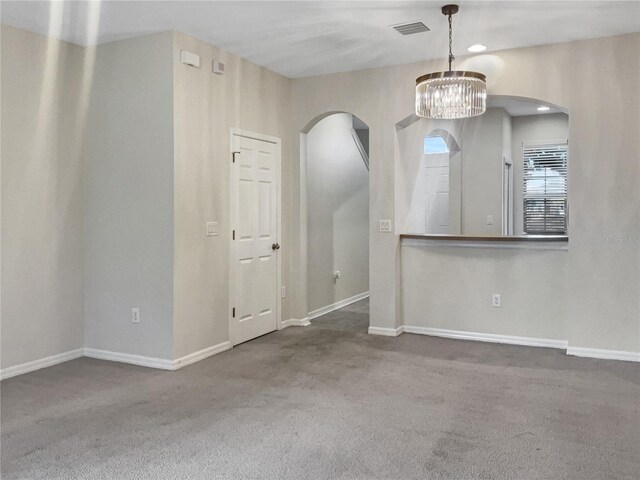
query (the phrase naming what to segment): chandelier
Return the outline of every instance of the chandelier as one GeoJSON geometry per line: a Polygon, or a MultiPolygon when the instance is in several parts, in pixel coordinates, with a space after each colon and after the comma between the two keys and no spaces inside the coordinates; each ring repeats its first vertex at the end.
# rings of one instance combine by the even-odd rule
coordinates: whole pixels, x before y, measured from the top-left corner
{"type": "Polygon", "coordinates": [[[458,12],[458,5],[447,5],[442,8],[442,13],[448,17],[449,29],[449,55],[448,59],[449,67],[448,71],[431,73],[418,77],[416,81],[416,114],[421,117],[436,119],[456,119],[477,116],[483,114],[486,109],[486,76],[480,73],[471,71],[451,71],[452,62],[455,58],[452,53],[452,15],[458,12]]]}

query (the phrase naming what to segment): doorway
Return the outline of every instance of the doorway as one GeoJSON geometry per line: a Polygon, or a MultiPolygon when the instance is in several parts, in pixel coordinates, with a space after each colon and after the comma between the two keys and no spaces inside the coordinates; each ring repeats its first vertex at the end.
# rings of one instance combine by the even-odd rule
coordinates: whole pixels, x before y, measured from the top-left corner
{"type": "Polygon", "coordinates": [[[276,330],[281,321],[281,301],[279,293],[281,278],[280,243],[281,233],[281,205],[280,184],[281,142],[278,138],[232,128],[231,132],[230,215],[231,238],[230,254],[230,342],[235,345],[276,330]]]}
{"type": "Polygon", "coordinates": [[[349,113],[333,113],[322,118],[307,132],[304,143],[305,151],[305,183],[307,214],[306,228],[307,253],[308,319],[313,319],[368,297],[369,277],[369,128],[363,121],[349,113]]]}
{"type": "Polygon", "coordinates": [[[425,194],[425,233],[432,234],[449,234],[449,214],[450,210],[449,201],[450,179],[449,168],[449,152],[444,153],[430,154],[425,155],[424,162],[425,194]]]}
{"type": "Polygon", "coordinates": [[[462,153],[456,137],[460,135],[454,124],[437,123],[440,128],[434,128],[434,123],[411,114],[396,125],[399,159],[399,168],[396,174],[396,225],[399,232],[406,233],[457,235],[461,233],[462,215],[462,153]]]}

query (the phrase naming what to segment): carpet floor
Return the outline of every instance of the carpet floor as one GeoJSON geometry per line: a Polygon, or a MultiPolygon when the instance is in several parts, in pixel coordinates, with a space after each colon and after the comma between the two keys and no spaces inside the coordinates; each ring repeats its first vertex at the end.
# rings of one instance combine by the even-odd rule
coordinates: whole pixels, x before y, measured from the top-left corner
{"type": "Polygon", "coordinates": [[[368,304],[366,300],[314,320],[309,328],[292,327],[257,339],[173,373],[111,362],[82,358],[1,382],[1,471],[3,479],[496,479],[640,479],[640,371],[639,364],[568,357],[560,350],[450,340],[407,334],[394,338],[367,336],[368,304]]]}

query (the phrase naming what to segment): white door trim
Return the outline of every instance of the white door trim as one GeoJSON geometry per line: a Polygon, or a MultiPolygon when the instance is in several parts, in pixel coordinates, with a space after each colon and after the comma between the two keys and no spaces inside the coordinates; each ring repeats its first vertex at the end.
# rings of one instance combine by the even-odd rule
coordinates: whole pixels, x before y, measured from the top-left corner
{"type": "MultiPolygon", "coordinates": [[[[281,183],[282,183],[281,172],[281,138],[234,127],[230,127],[229,146],[229,161],[232,162],[233,140],[234,136],[238,136],[271,143],[276,146],[276,168],[275,176],[277,181],[276,188],[276,222],[277,242],[282,248],[276,252],[276,326],[278,331],[283,328],[282,322],[281,293],[282,280],[281,271],[281,258],[283,249],[287,247],[282,240],[282,224],[281,220],[282,212],[281,183]]],[[[232,299],[236,298],[235,285],[232,279],[234,265],[235,245],[231,232],[233,227],[231,224],[233,220],[232,211],[231,187],[233,179],[233,169],[230,167],[229,172],[230,187],[229,192],[229,240],[230,244],[229,255],[229,286],[228,309],[229,341],[232,341],[231,336],[232,308],[233,310],[232,299]]]]}

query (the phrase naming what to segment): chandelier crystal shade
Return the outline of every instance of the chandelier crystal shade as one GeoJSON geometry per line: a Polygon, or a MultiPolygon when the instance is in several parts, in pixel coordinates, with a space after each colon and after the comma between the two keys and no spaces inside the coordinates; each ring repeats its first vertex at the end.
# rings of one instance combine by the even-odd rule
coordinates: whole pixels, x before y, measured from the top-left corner
{"type": "Polygon", "coordinates": [[[466,118],[481,115],[486,111],[486,77],[481,73],[469,71],[451,71],[451,63],[455,58],[451,52],[452,38],[452,15],[458,11],[458,5],[447,5],[442,8],[442,13],[448,16],[449,24],[449,70],[445,72],[437,72],[424,75],[416,79],[416,115],[426,118],[441,119],[455,119],[466,118]]]}

